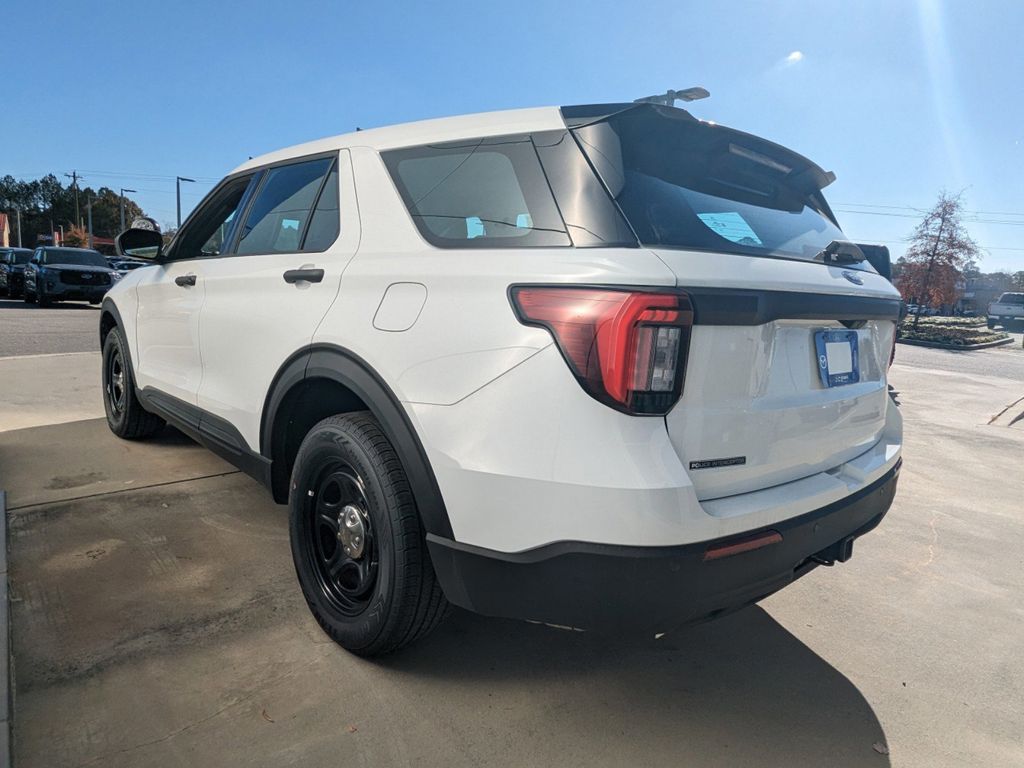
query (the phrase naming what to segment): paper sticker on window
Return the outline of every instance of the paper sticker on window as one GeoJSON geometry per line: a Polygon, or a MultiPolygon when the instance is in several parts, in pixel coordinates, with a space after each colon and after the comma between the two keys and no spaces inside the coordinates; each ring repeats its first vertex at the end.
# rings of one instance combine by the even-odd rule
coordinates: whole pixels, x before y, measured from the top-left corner
{"type": "Polygon", "coordinates": [[[480,217],[476,216],[469,216],[471,217],[466,217],[467,239],[473,239],[477,237],[485,236],[486,233],[484,225],[480,217]]]}
{"type": "Polygon", "coordinates": [[[715,212],[713,213],[697,213],[698,218],[709,228],[721,237],[738,244],[752,246],[763,246],[762,242],[741,215],[737,212],[715,212]]]}

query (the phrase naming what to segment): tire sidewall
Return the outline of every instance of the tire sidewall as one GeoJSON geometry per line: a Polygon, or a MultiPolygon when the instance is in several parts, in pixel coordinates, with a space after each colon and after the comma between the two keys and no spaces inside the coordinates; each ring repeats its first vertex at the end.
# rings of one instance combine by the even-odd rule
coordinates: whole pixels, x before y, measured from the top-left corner
{"type": "Polygon", "coordinates": [[[290,539],[294,564],[301,588],[314,615],[328,633],[343,646],[356,652],[368,648],[388,629],[387,624],[395,619],[390,608],[394,593],[396,573],[396,555],[393,526],[386,496],[370,455],[361,444],[336,425],[321,425],[309,434],[300,448],[294,465],[289,496],[290,526],[290,539]],[[309,523],[306,505],[317,478],[330,463],[348,463],[363,480],[370,521],[378,556],[377,580],[370,600],[363,612],[353,617],[344,616],[332,608],[320,591],[313,573],[313,564],[309,562],[304,542],[309,523]]]}
{"type": "Polygon", "coordinates": [[[114,328],[107,335],[104,342],[102,353],[102,371],[101,376],[104,407],[109,427],[116,434],[122,434],[128,417],[128,410],[131,405],[131,394],[134,382],[130,366],[127,361],[126,350],[118,328],[114,328]],[[111,406],[109,388],[111,384],[109,380],[109,366],[111,358],[116,352],[120,354],[122,369],[125,373],[125,406],[118,415],[111,406]]]}

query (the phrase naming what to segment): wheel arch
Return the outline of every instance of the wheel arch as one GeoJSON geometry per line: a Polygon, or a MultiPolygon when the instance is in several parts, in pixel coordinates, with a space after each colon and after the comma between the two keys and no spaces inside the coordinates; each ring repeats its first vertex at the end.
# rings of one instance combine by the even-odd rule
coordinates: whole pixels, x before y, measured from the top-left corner
{"type": "Polygon", "coordinates": [[[414,495],[417,508],[426,532],[451,539],[452,531],[446,508],[428,457],[405,409],[387,384],[365,360],[349,350],[331,344],[316,344],[294,353],[279,369],[273,380],[265,401],[260,428],[260,453],[272,461],[271,490],[276,501],[283,504],[287,501],[292,464],[298,445],[315,423],[329,415],[360,410],[370,410],[400,458],[414,495]]]}
{"type": "MultiPolygon", "coordinates": [[[[101,310],[99,322],[99,337],[100,349],[102,350],[106,337],[114,327],[118,327],[125,328],[124,324],[119,311],[113,300],[108,297],[103,299],[101,306],[101,310]]],[[[132,364],[131,357],[131,351],[129,347],[127,350],[129,366],[132,364]]]]}

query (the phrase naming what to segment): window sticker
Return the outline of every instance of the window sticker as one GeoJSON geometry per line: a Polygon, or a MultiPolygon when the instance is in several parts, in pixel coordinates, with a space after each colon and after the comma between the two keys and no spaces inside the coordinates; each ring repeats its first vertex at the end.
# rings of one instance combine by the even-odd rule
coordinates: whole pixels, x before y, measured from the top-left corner
{"type": "Polygon", "coordinates": [[[720,236],[734,243],[750,246],[763,246],[762,242],[751,228],[744,218],[737,212],[715,212],[711,213],[697,213],[698,218],[710,229],[720,236]]]}

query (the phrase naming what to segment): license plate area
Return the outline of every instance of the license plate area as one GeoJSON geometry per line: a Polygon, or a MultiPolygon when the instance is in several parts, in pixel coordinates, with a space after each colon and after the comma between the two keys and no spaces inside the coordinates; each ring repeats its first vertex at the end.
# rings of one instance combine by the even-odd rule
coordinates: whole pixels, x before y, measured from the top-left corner
{"type": "Polygon", "coordinates": [[[815,333],[816,360],[821,381],[825,387],[835,387],[859,382],[858,336],[855,331],[845,330],[822,330],[815,333]]]}

